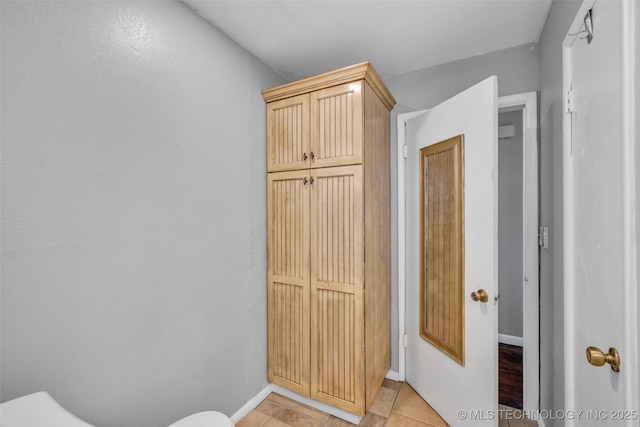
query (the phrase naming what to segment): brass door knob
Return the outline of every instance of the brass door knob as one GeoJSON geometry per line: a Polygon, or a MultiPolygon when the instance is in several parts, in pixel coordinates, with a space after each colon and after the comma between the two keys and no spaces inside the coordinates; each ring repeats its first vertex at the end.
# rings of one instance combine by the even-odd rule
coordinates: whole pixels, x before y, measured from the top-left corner
{"type": "Polygon", "coordinates": [[[618,351],[614,348],[610,348],[608,354],[606,354],[598,348],[594,347],[588,347],[586,350],[586,356],[589,363],[595,366],[602,366],[606,363],[609,363],[611,365],[611,369],[615,372],[619,372],[620,360],[618,351]]]}
{"type": "Polygon", "coordinates": [[[489,296],[486,290],[482,289],[480,289],[480,290],[472,292],[471,295],[472,300],[477,302],[478,301],[485,303],[489,300],[489,296]]]}

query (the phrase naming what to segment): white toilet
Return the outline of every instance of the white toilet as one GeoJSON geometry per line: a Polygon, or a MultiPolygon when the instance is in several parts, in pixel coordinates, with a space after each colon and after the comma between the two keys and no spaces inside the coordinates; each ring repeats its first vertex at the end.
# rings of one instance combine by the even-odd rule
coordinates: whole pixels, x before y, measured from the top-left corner
{"type": "MultiPolygon", "coordinates": [[[[0,427],[94,427],[67,411],[46,392],[42,391],[11,400],[0,404],[0,427]]],[[[212,411],[206,411],[191,415],[172,424],[168,427],[233,427],[233,423],[223,413],[212,411]]]]}

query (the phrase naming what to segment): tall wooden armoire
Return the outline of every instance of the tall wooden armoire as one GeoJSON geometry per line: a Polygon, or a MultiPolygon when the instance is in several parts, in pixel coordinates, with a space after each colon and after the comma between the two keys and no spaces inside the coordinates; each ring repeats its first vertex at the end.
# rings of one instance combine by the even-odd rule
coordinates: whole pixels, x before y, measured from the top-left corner
{"type": "Polygon", "coordinates": [[[263,91],[267,109],[268,231],[268,376],[270,381],[303,395],[362,416],[377,393],[390,365],[390,136],[389,117],[395,101],[370,63],[366,62],[263,91]]]}

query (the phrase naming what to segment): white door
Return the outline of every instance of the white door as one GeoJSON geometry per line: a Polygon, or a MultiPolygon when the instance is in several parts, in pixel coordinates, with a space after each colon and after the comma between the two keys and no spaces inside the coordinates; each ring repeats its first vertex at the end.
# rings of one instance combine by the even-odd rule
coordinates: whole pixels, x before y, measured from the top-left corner
{"type": "MultiPolygon", "coordinates": [[[[633,36],[634,0],[624,1],[590,1],[583,4],[565,41],[563,51],[565,99],[564,138],[565,352],[565,407],[567,411],[578,411],[567,417],[566,425],[615,425],[638,426],[638,347],[636,219],[634,184],[638,171],[634,171],[634,130],[633,103],[639,101],[633,87],[634,46],[639,40],[633,36]],[[587,360],[588,347],[595,347],[607,354],[612,347],[619,352],[619,372],[614,372],[611,365],[593,366],[587,360]],[[584,16],[592,8],[593,40],[588,44],[584,30],[584,16]]],[[[590,361],[597,362],[599,353],[592,348],[590,361]]]]}
{"type": "Polygon", "coordinates": [[[406,380],[451,426],[465,425],[482,426],[497,425],[498,384],[497,335],[497,306],[494,300],[497,286],[497,77],[489,78],[406,123],[407,158],[406,163],[406,323],[407,342],[406,359],[406,380]],[[464,135],[464,322],[464,365],[460,364],[423,339],[419,331],[419,282],[420,278],[419,179],[419,149],[461,134],[464,135]],[[489,301],[485,303],[472,301],[470,293],[484,288],[489,294],[489,301]]]}

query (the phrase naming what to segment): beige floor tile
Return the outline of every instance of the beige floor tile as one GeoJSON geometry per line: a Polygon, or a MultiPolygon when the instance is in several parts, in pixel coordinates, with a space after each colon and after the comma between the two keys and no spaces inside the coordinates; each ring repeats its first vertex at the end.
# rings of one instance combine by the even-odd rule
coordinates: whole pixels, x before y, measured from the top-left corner
{"type": "Polygon", "coordinates": [[[383,387],[385,387],[398,391],[400,388],[402,384],[402,382],[400,382],[392,380],[385,378],[382,384],[383,387]]]}
{"type": "Polygon", "coordinates": [[[275,418],[291,426],[298,427],[322,427],[323,423],[311,418],[288,409],[286,409],[275,418]]]}
{"type": "Polygon", "coordinates": [[[330,416],[326,423],[325,422],[324,427],[354,427],[355,425],[343,420],[338,418],[334,416],[330,416]]]}
{"type": "Polygon", "coordinates": [[[282,422],[288,425],[296,427],[319,427],[323,425],[323,423],[317,420],[289,409],[279,404],[268,398],[256,407],[256,410],[282,422]]]}
{"type": "Polygon", "coordinates": [[[323,423],[329,418],[329,414],[326,413],[311,407],[275,393],[272,393],[266,398],[286,408],[297,412],[303,415],[307,416],[316,420],[323,423]]]}
{"type": "Polygon", "coordinates": [[[367,412],[360,422],[359,427],[384,427],[387,420],[386,418],[375,414],[371,412],[367,412]]]}
{"type": "Polygon", "coordinates": [[[236,427],[260,427],[264,425],[270,418],[270,416],[256,410],[252,410],[236,424],[236,427]]]}
{"type": "Polygon", "coordinates": [[[392,410],[392,412],[425,424],[431,425],[435,427],[446,427],[446,422],[410,387],[407,383],[403,383],[396,399],[396,402],[392,410]]]}
{"type": "Polygon", "coordinates": [[[511,419],[513,420],[509,420],[509,427],[537,427],[537,422],[532,420],[524,419],[525,420],[519,419],[511,419]]]}
{"type": "Polygon", "coordinates": [[[387,421],[386,427],[427,427],[428,425],[417,421],[413,419],[394,413],[393,412],[387,421]]]}
{"type": "Polygon", "coordinates": [[[266,427],[289,427],[287,424],[280,421],[276,419],[272,418],[263,426],[266,427]]]}
{"type": "Polygon", "coordinates": [[[395,390],[385,387],[381,387],[378,393],[374,399],[368,411],[381,417],[388,418],[390,414],[398,392],[395,390]]]}
{"type": "Polygon", "coordinates": [[[256,407],[255,410],[267,415],[271,417],[274,417],[286,409],[282,406],[278,404],[267,398],[256,407]]]}

